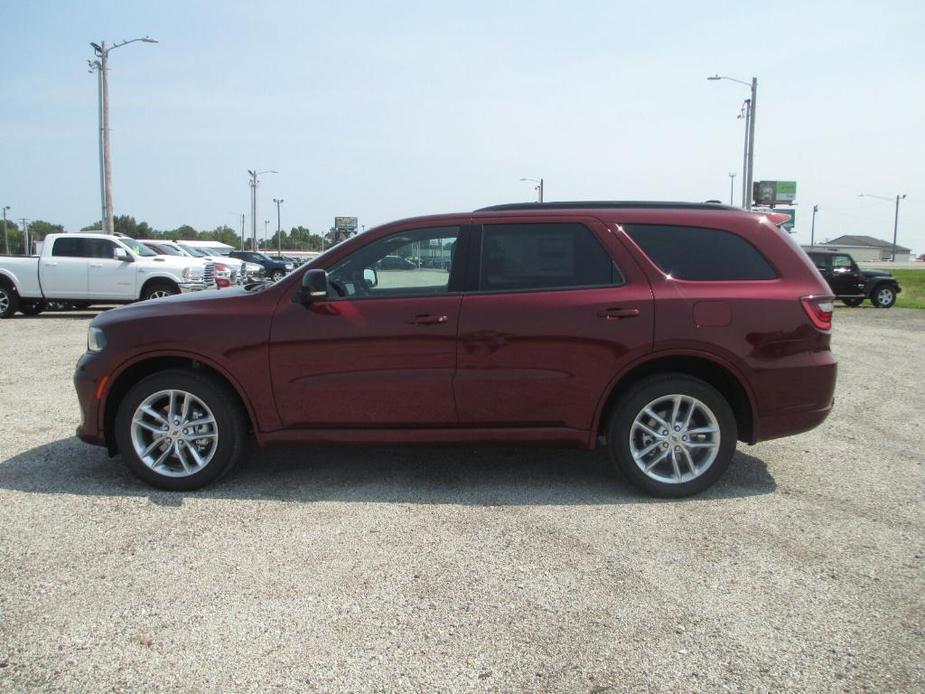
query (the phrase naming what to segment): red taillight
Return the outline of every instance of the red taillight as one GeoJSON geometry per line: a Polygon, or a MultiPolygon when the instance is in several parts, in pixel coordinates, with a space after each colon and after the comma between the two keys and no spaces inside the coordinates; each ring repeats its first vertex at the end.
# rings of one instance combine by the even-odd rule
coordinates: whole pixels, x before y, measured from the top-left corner
{"type": "Polygon", "coordinates": [[[801,298],[801,303],[805,311],[815,327],[821,330],[827,331],[831,329],[834,306],[834,301],[830,298],[817,298],[809,296],[801,298]]]}

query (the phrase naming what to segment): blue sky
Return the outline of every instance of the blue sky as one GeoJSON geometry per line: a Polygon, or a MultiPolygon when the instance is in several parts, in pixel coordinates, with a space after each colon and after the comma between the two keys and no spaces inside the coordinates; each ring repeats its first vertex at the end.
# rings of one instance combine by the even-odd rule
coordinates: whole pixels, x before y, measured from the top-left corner
{"type": "Polygon", "coordinates": [[[918,2],[691,3],[683,2],[337,2],[0,2],[0,20],[5,46],[0,82],[6,108],[0,113],[0,204],[11,205],[11,217],[45,218],[74,230],[99,218],[96,77],[86,70],[90,42],[152,35],[160,44],[131,44],[110,57],[114,209],[158,227],[236,225],[249,206],[247,168],[278,169],[261,181],[259,220],[275,218],[271,198],[283,197],[283,227],[299,224],[324,232],[338,215],[356,215],[367,226],[414,214],[473,209],[488,204],[532,199],[534,192],[520,177],[545,177],[547,199],[729,199],[729,172],[741,170],[743,122],[735,118],[748,89],[730,82],[707,82],[709,73],[759,79],[755,178],[798,180],[798,239],[808,242],[810,208],[818,203],[817,238],[856,232],[886,238],[892,234],[892,203],[856,195],[908,193],[900,218],[900,243],[925,253],[925,148],[920,130],[925,120],[925,4],[918,2]]]}

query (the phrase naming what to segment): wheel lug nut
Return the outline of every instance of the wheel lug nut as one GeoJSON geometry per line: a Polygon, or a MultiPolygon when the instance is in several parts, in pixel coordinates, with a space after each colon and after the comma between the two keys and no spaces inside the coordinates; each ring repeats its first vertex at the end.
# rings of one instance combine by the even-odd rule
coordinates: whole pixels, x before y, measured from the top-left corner
{"type": "Polygon", "coordinates": [[[689,438],[685,435],[682,436],[682,441],[687,441],[688,439],[689,438]]]}
{"type": "Polygon", "coordinates": [[[675,446],[674,450],[676,451],[674,452],[680,452],[680,446],[675,446]]]}
{"type": "Polygon", "coordinates": [[[666,442],[665,441],[662,445],[663,448],[666,448],[670,445],[666,442]]]}
{"type": "Polygon", "coordinates": [[[675,431],[680,431],[680,427],[679,425],[675,425],[674,428],[675,431]]]}
{"type": "Polygon", "coordinates": [[[663,430],[662,433],[663,436],[667,436],[669,432],[667,430],[663,430]]]}

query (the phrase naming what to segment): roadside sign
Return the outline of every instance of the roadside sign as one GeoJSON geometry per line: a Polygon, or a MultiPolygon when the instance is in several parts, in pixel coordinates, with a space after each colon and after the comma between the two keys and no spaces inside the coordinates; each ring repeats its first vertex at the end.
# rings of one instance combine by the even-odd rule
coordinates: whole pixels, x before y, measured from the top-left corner
{"type": "Polygon", "coordinates": [[[354,217],[336,216],[334,226],[336,231],[341,232],[345,232],[350,235],[356,234],[358,223],[358,218],[354,217]]]}
{"type": "Polygon", "coordinates": [[[753,184],[753,196],[754,204],[773,207],[780,204],[791,204],[795,202],[796,198],[796,181],[758,181],[753,184]]]}

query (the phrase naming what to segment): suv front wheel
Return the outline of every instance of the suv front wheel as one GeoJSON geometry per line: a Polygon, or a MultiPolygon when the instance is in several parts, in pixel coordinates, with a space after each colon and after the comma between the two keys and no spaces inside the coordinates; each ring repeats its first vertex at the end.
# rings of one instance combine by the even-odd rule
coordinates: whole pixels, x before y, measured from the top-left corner
{"type": "Polygon", "coordinates": [[[878,308],[889,308],[893,306],[896,300],[896,291],[892,286],[884,284],[875,288],[871,296],[871,301],[874,306],[878,308]]]}
{"type": "Polygon", "coordinates": [[[666,374],[648,378],[634,385],[618,402],[610,419],[607,430],[608,448],[612,462],[635,486],[654,495],[668,497],[681,497],[698,493],[713,484],[728,467],[735,452],[737,429],[735,417],[727,400],[713,387],[704,381],[681,374],[666,374]]]}
{"type": "Polygon", "coordinates": [[[217,479],[231,469],[241,454],[244,446],[245,420],[234,394],[228,386],[208,375],[191,370],[171,369],[148,376],[132,387],[119,405],[115,422],[115,436],[118,449],[131,472],[148,484],[171,491],[186,491],[199,488],[217,479]]]}

